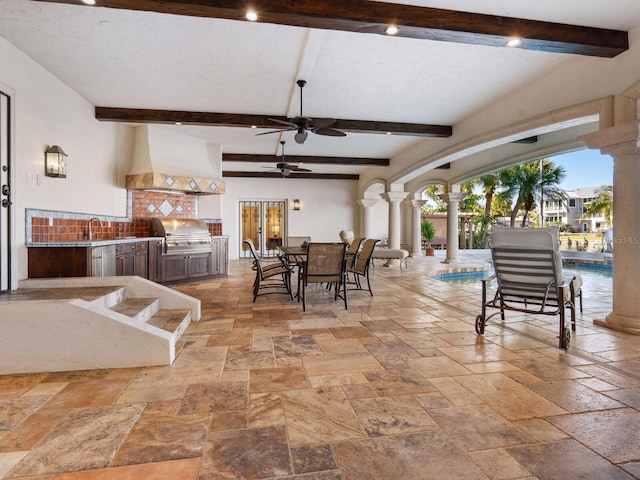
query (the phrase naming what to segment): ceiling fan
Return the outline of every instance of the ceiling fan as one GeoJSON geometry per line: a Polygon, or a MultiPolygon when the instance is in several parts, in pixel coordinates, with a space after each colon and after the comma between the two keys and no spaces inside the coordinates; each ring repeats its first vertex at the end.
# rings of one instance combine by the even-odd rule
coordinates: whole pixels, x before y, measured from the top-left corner
{"type": "Polygon", "coordinates": [[[286,142],[282,140],[279,142],[282,146],[282,155],[281,157],[282,161],[277,163],[275,170],[270,171],[277,171],[281,173],[285,177],[289,176],[292,173],[311,172],[311,170],[304,168],[302,168],[296,164],[292,164],[285,162],[284,146],[286,142]]]}
{"type": "Polygon", "coordinates": [[[293,139],[299,144],[303,144],[307,138],[309,131],[316,134],[326,136],[343,137],[347,135],[343,132],[329,127],[335,123],[337,119],[327,118],[321,118],[315,119],[303,116],[303,89],[307,82],[304,80],[299,80],[296,82],[300,89],[300,115],[291,119],[284,120],[269,118],[270,121],[284,125],[288,127],[282,129],[256,134],[261,135],[290,131],[297,131],[293,139]]]}

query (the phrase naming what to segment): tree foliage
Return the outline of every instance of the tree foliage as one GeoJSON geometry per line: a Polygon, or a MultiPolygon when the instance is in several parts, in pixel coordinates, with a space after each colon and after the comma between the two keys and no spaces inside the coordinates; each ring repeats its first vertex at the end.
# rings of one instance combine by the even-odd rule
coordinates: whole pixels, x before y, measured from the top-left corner
{"type": "Polygon", "coordinates": [[[586,206],[583,214],[581,220],[587,216],[596,216],[602,213],[608,226],[612,226],[613,204],[613,187],[609,185],[607,186],[603,186],[596,197],[586,206]]]}
{"type": "Polygon", "coordinates": [[[558,187],[566,174],[564,167],[555,165],[552,161],[546,159],[539,161],[533,161],[511,167],[500,172],[500,181],[509,198],[515,199],[510,212],[510,226],[514,227],[519,210],[523,211],[521,227],[526,227],[529,213],[535,209],[541,195],[549,199],[564,199],[565,193],[558,187]]]}
{"type": "MultiPolygon", "coordinates": [[[[564,167],[555,165],[550,159],[541,159],[507,168],[498,172],[490,173],[461,184],[461,191],[466,194],[460,209],[463,212],[473,212],[477,214],[474,219],[476,236],[473,243],[481,248],[486,248],[490,226],[499,222],[501,218],[508,217],[513,228],[519,214],[522,218],[522,227],[526,226],[531,215],[536,211],[542,195],[546,199],[565,200],[566,195],[559,185],[566,175],[564,167]]],[[[445,192],[441,185],[431,185],[424,190],[429,206],[424,209],[431,213],[446,212],[446,203],[441,200],[439,195],[445,192]]],[[[606,213],[605,209],[599,210],[603,204],[596,199],[590,204],[591,212],[606,213]]],[[[608,199],[603,198],[603,203],[608,199]]]]}

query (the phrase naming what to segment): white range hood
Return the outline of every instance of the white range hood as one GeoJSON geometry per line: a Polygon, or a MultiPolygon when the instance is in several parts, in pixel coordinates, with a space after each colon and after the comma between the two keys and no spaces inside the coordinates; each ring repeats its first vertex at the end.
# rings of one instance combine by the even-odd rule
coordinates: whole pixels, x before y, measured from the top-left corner
{"type": "Polygon", "coordinates": [[[176,191],[194,194],[222,194],[225,190],[225,185],[221,175],[221,145],[208,143],[204,139],[181,133],[155,125],[143,125],[135,128],[135,135],[132,165],[126,177],[126,189],[176,191]]]}

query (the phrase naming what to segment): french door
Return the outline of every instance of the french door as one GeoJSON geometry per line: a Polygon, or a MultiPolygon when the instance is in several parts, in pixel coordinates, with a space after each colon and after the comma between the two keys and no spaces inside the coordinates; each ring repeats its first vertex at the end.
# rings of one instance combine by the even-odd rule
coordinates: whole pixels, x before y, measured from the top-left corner
{"type": "Polygon", "coordinates": [[[0,293],[5,292],[11,289],[11,246],[10,242],[11,236],[11,208],[10,161],[11,148],[10,141],[11,137],[10,112],[10,97],[0,91],[0,293]]]}
{"type": "Polygon", "coordinates": [[[249,237],[253,242],[259,254],[264,257],[275,257],[278,253],[277,247],[283,245],[282,238],[286,231],[286,201],[240,201],[240,258],[250,258],[251,254],[248,248],[242,244],[242,240],[249,237]]]}

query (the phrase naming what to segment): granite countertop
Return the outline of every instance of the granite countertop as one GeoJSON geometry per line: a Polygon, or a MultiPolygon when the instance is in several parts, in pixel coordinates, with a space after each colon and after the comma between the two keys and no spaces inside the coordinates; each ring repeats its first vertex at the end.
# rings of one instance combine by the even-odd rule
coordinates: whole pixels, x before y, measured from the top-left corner
{"type": "Polygon", "coordinates": [[[155,240],[163,240],[165,237],[116,237],[114,238],[104,239],[82,240],[47,242],[27,242],[25,247],[92,247],[130,243],[155,240]]]}
{"type": "MultiPolygon", "coordinates": [[[[164,240],[164,237],[134,237],[116,237],[108,239],[80,240],[67,241],[49,242],[27,242],[25,246],[29,248],[36,247],[93,247],[111,245],[140,242],[145,241],[164,240]]],[[[213,236],[210,238],[228,238],[227,234],[218,236],[213,236]]]]}

